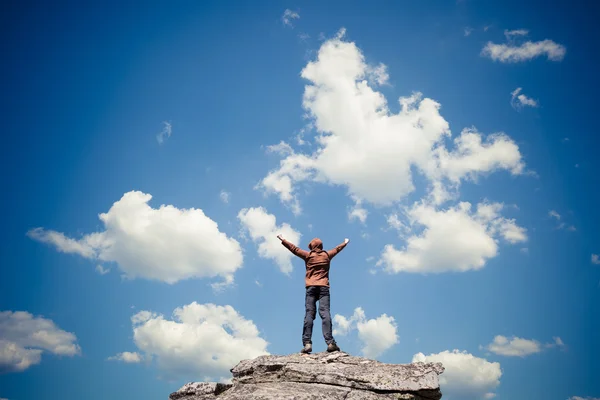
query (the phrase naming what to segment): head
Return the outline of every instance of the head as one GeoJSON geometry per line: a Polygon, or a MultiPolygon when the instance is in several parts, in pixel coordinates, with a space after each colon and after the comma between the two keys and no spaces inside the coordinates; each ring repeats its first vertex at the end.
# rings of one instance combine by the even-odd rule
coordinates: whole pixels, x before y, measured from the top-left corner
{"type": "Polygon", "coordinates": [[[322,250],[323,248],[323,243],[320,238],[315,238],[311,240],[308,246],[309,250],[320,249],[322,250]]]}

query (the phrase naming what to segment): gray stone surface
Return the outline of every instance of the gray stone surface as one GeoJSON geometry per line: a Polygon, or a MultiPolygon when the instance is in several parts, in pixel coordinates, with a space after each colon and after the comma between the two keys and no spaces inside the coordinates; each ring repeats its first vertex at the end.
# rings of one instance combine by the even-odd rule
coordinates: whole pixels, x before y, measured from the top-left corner
{"type": "Polygon", "coordinates": [[[438,376],[445,370],[440,363],[388,364],[360,357],[352,356],[343,352],[319,353],[308,355],[295,354],[283,356],[273,355],[261,356],[251,360],[243,360],[231,370],[234,382],[230,385],[211,383],[189,383],[170,395],[170,400],[236,400],[240,399],[263,400],[287,399],[292,400],[318,400],[322,399],[367,400],[387,399],[406,400],[437,400],[442,397],[439,387],[438,376]]]}

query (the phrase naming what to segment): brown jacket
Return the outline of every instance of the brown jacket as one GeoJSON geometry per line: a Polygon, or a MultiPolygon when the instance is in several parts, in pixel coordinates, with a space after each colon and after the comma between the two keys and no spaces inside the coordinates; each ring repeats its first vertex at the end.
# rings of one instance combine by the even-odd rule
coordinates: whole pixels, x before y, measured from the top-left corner
{"type": "Polygon", "coordinates": [[[329,272],[331,259],[341,251],[345,247],[347,243],[343,243],[330,250],[323,250],[323,242],[318,238],[314,238],[309,244],[309,251],[303,250],[286,240],[282,240],[282,244],[294,254],[304,260],[306,265],[306,269],[305,286],[325,286],[329,287],[329,272]]]}

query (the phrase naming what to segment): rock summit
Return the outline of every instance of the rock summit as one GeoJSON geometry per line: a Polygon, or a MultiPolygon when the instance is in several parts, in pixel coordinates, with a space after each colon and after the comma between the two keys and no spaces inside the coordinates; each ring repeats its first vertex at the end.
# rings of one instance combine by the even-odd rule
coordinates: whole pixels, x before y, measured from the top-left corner
{"type": "Polygon", "coordinates": [[[344,352],[324,353],[306,355],[296,354],[282,356],[276,355],[260,356],[254,359],[241,361],[232,369],[233,379],[231,384],[199,382],[188,383],[168,397],[172,400],[310,400],[322,399],[327,400],[375,400],[380,399],[413,400],[439,400],[442,396],[440,390],[438,377],[445,370],[441,363],[432,363],[388,364],[365,358],[350,355],[344,352]]]}

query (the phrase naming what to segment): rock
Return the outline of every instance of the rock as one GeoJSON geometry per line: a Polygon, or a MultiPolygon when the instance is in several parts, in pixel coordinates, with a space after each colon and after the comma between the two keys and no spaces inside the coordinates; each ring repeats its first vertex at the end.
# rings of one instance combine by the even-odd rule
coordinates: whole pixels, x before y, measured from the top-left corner
{"type": "Polygon", "coordinates": [[[244,399],[265,400],[277,399],[312,400],[322,399],[367,400],[388,399],[405,400],[436,400],[441,399],[438,377],[444,370],[441,363],[388,364],[360,357],[352,356],[344,352],[320,353],[308,355],[295,354],[284,356],[273,355],[261,356],[251,360],[243,360],[231,369],[233,376],[233,384],[207,383],[189,383],[170,395],[169,400],[240,400],[244,399]]]}

